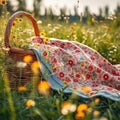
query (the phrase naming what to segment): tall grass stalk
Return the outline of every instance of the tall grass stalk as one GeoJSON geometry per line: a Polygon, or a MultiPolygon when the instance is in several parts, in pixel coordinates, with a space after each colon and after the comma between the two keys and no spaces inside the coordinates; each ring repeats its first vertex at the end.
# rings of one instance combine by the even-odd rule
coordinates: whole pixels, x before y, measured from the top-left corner
{"type": "Polygon", "coordinates": [[[39,78],[39,75],[34,73],[33,72],[33,77],[30,79],[32,79],[31,82],[32,86],[30,96],[31,99],[34,99],[36,95],[35,95],[37,88],[36,90],[38,81],[39,78]]]}
{"type": "Polygon", "coordinates": [[[5,88],[8,99],[8,102],[10,110],[11,115],[10,116],[10,120],[16,120],[16,114],[14,104],[12,97],[11,90],[9,84],[9,80],[7,76],[7,74],[4,70],[3,74],[4,72],[3,80],[4,78],[5,88]]]}

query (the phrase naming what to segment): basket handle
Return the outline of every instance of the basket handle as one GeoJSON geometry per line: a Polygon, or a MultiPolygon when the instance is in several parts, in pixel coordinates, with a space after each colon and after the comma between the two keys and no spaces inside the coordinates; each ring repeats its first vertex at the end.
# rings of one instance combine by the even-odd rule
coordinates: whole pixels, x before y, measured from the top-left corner
{"type": "Polygon", "coordinates": [[[32,15],[28,13],[23,11],[21,11],[14,13],[9,19],[5,30],[4,39],[5,47],[11,47],[10,43],[9,42],[10,33],[13,22],[15,19],[17,17],[21,15],[23,15],[30,19],[33,25],[35,34],[36,36],[40,36],[39,29],[37,25],[37,23],[35,19],[31,16],[32,15]]]}

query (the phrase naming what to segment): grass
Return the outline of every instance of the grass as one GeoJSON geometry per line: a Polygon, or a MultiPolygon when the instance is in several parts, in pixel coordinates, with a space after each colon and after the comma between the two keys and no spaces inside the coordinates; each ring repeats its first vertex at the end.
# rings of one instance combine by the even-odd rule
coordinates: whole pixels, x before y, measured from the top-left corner
{"type": "MultiPolygon", "coordinates": [[[[63,90],[59,91],[54,91],[50,89],[46,88],[46,90],[41,93],[37,87],[38,86],[25,86],[25,88],[20,89],[17,91],[11,91],[9,85],[9,79],[6,74],[5,55],[7,51],[4,45],[4,33],[9,14],[5,12],[0,17],[0,42],[1,46],[0,51],[0,119],[3,120],[76,120],[114,120],[118,120],[120,117],[119,110],[120,112],[120,102],[115,101],[105,98],[101,97],[97,98],[92,98],[89,100],[85,100],[73,94],[63,94],[63,90]],[[78,110],[78,106],[80,109],[82,110],[78,110]]],[[[58,20],[54,21],[54,22],[49,20],[37,19],[39,28],[41,32],[45,32],[47,37],[54,37],[62,39],[74,40],[85,44],[95,49],[103,55],[107,59],[113,64],[117,64],[120,63],[120,42],[119,44],[120,36],[119,32],[120,30],[120,24],[119,26],[120,21],[119,16],[117,18],[112,20],[104,21],[102,23],[98,23],[94,22],[94,24],[84,25],[78,22],[74,23],[59,22],[58,20]]],[[[15,23],[12,28],[10,38],[10,42],[12,46],[16,46],[21,48],[28,49],[30,41],[30,37],[34,35],[34,31],[32,26],[29,20],[23,17],[24,18],[19,18],[15,20],[15,23]]],[[[35,74],[34,78],[38,79],[37,74],[35,74]]],[[[42,86],[45,88],[46,84],[42,86]]]]}

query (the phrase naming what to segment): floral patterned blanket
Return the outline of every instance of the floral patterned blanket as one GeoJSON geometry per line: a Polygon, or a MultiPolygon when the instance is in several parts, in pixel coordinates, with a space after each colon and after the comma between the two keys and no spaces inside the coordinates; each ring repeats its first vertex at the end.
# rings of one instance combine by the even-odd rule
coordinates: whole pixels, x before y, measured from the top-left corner
{"type": "Polygon", "coordinates": [[[48,39],[40,37],[33,37],[32,40],[31,44],[31,48],[35,53],[42,66],[41,69],[43,76],[50,84],[52,88],[56,90],[60,90],[66,86],[67,86],[65,90],[63,91],[66,93],[74,93],[84,98],[89,98],[97,96],[103,96],[111,99],[114,100],[120,101],[120,71],[118,67],[118,66],[113,65],[96,51],[93,49],[83,44],[74,41],[62,40],[57,39],[53,38],[48,39]]]}

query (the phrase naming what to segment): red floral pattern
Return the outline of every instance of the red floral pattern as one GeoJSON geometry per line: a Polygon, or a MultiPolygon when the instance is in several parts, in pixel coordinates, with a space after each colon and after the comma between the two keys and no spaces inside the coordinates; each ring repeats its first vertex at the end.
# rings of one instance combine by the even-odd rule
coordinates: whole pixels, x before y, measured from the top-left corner
{"type": "Polygon", "coordinates": [[[89,96],[96,94],[97,91],[101,91],[104,90],[108,91],[112,93],[120,92],[120,72],[118,68],[110,63],[96,51],[89,47],[80,43],[76,42],[67,41],[67,40],[50,39],[50,41],[43,43],[41,38],[38,39],[38,38],[39,37],[35,38],[36,37],[32,38],[32,43],[40,43],[39,46],[39,48],[44,56],[48,55],[46,61],[50,63],[52,69],[55,74],[61,81],[66,82],[69,87],[75,89],[76,91],[76,89],[82,92],[82,87],[87,86],[91,88],[91,91],[88,93],[84,93],[89,95],[91,95],[89,96]]]}

